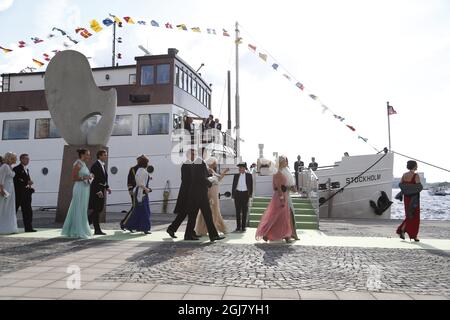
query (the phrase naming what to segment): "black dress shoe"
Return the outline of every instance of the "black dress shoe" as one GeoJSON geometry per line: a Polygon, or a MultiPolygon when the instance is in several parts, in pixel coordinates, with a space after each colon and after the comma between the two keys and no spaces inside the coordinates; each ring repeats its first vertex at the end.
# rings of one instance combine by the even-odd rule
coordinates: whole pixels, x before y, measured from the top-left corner
{"type": "Polygon", "coordinates": [[[170,236],[170,237],[175,239],[176,238],[178,237],[176,236],[174,231],[169,229],[166,230],[166,231],[170,236]]]}
{"type": "Polygon", "coordinates": [[[197,241],[200,239],[192,236],[190,237],[184,237],[184,240],[187,241],[197,241]]]}
{"type": "Polygon", "coordinates": [[[26,233],[33,233],[38,231],[36,230],[33,229],[29,230],[25,230],[26,233]]]}
{"type": "Polygon", "coordinates": [[[225,239],[225,237],[221,236],[217,236],[215,237],[210,239],[211,242],[217,241],[225,239]]]}
{"type": "Polygon", "coordinates": [[[144,231],[144,234],[148,235],[152,233],[149,231],[144,231]]]}
{"type": "Polygon", "coordinates": [[[96,235],[105,235],[107,234],[101,231],[97,231],[93,234],[96,235]]]}
{"type": "Polygon", "coordinates": [[[122,231],[126,231],[126,227],[125,229],[124,225],[120,224],[120,228],[122,231]]]}
{"type": "Polygon", "coordinates": [[[246,228],[244,228],[243,227],[242,232],[246,232],[246,228]]]}
{"type": "Polygon", "coordinates": [[[242,229],[238,228],[233,232],[238,233],[242,231],[240,230],[242,229]]]}

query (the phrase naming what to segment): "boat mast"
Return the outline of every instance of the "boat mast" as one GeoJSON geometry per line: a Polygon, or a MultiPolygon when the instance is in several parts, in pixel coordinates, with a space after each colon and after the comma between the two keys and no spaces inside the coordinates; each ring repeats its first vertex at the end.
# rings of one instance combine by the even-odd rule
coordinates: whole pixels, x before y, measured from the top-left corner
{"type": "Polygon", "coordinates": [[[240,134],[240,107],[239,84],[239,54],[240,34],[239,25],[237,21],[236,24],[236,30],[235,28],[236,36],[235,44],[236,46],[236,94],[235,98],[236,118],[236,152],[237,160],[240,161],[240,141],[241,143],[240,134]]]}
{"type": "Polygon", "coordinates": [[[113,37],[112,54],[112,65],[113,69],[115,67],[116,49],[116,25],[117,23],[118,22],[114,21],[113,28],[113,37]]]}

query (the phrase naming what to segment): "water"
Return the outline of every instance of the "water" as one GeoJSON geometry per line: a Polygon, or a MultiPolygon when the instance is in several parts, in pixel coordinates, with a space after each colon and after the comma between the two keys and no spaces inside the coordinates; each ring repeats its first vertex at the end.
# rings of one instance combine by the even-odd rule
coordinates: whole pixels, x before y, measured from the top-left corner
{"type": "MultiPolygon", "coordinates": [[[[450,195],[444,196],[434,196],[429,194],[428,190],[421,191],[421,199],[420,197],[421,205],[421,211],[420,215],[422,220],[450,220],[450,195]]],[[[405,215],[404,208],[404,203],[394,199],[395,195],[401,190],[399,189],[393,189],[393,196],[392,196],[394,203],[392,204],[391,215],[391,219],[404,219],[405,215]]]]}

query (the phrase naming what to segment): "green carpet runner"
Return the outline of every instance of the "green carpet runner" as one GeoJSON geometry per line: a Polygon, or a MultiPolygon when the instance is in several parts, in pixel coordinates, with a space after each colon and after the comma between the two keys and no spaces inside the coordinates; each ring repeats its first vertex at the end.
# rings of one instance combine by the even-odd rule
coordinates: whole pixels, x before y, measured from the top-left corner
{"type": "MultiPolygon", "coordinates": [[[[293,203],[295,210],[296,229],[312,229],[319,230],[319,220],[317,215],[312,205],[310,200],[305,198],[293,197],[293,203]]],[[[266,197],[254,197],[252,205],[249,209],[249,226],[253,228],[257,227],[259,223],[261,218],[265,211],[271,199],[272,198],[266,197]]]]}

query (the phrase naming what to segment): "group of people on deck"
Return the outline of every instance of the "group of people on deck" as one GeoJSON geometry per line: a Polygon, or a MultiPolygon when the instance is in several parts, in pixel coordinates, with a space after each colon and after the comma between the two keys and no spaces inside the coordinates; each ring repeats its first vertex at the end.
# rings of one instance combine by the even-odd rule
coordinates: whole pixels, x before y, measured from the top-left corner
{"type": "MultiPolygon", "coordinates": [[[[181,184],[174,212],[177,216],[166,232],[173,238],[177,238],[175,234],[183,221],[188,217],[187,227],[184,236],[185,240],[197,240],[201,237],[208,235],[211,241],[222,240],[229,231],[220,212],[219,193],[220,182],[229,171],[217,172],[218,160],[214,157],[204,160],[199,157],[195,158],[195,150],[188,150],[187,159],[181,167],[181,184]]],[[[72,199],[61,234],[66,237],[89,238],[93,235],[89,225],[94,224],[94,235],[106,235],[99,226],[100,214],[104,210],[106,195],[111,193],[108,183],[107,163],[108,155],[107,150],[100,150],[97,154],[97,160],[89,170],[87,164],[92,157],[88,149],[78,149],[79,159],[73,164],[72,177],[74,182],[72,199]]],[[[34,190],[28,167],[30,160],[27,154],[20,155],[20,165],[13,167],[18,159],[14,153],[8,152],[4,158],[0,158],[0,234],[12,234],[18,232],[16,214],[19,208],[23,213],[25,232],[35,232],[32,226],[32,217],[31,198],[34,190]]],[[[272,241],[283,240],[288,243],[299,239],[296,230],[295,213],[290,193],[298,191],[296,182],[288,167],[288,157],[280,156],[278,160],[278,171],[273,176],[273,196],[259,223],[256,233],[256,240],[272,241]]],[[[131,168],[128,180],[128,187],[133,206],[119,225],[123,231],[150,233],[151,227],[151,216],[149,194],[153,191],[149,187],[152,172],[148,157],[143,155],[137,158],[137,165],[131,168]]],[[[402,240],[407,233],[411,240],[419,241],[418,236],[420,221],[420,193],[423,189],[419,176],[416,172],[418,167],[416,161],[408,161],[407,166],[409,171],[404,174],[400,182],[401,193],[395,198],[404,199],[405,219],[397,229],[397,233],[402,240]]],[[[236,232],[246,232],[249,202],[253,195],[253,175],[248,171],[246,163],[239,163],[239,173],[233,176],[232,193],[236,211],[236,232]]],[[[302,166],[299,157],[296,169],[302,166]]]]}

